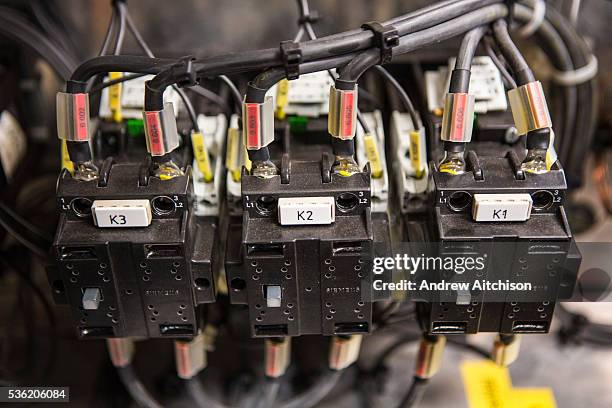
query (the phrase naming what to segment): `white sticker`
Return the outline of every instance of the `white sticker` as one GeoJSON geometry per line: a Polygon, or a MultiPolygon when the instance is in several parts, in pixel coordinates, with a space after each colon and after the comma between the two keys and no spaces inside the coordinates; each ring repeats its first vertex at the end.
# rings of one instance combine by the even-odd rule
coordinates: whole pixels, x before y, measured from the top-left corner
{"type": "Polygon", "coordinates": [[[99,227],[110,228],[135,227],[145,227],[150,225],[152,217],[150,204],[149,200],[95,200],[92,206],[92,214],[94,219],[94,223],[99,227]]]}
{"type": "Polygon", "coordinates": [[[279,198],[278,203],[278,209],[279,221],[281,225],[311,225],[332,224],[335,220],[335,202],[334,197],[292,197],[290,198],[279,198]]]}
{"type": "Polygon", "coordinates": [[[513,193],[509,194],[474,194],[474,199],[472,209],[472,215],[474,220],[478,222],[496,222],[527,221],[530,217],[532,206],[532,199],[530,195],[526,193],[513,193]]]}

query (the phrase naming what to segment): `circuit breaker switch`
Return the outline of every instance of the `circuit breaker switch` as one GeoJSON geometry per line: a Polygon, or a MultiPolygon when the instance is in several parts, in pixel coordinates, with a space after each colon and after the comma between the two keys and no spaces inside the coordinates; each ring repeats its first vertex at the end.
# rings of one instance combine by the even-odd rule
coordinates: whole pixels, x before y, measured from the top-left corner
{"type": "Polygon", "coordinates": [[[101,299],[101,292],[99,288],[87,288],[83,291],[82,302],[83,309],[88,310],[98,310],[101,299]]]}
{"type": "Polygon", "coordinates": [[[146,227],[151,224],[152,218],[151,206],[149,200],[95,200],[92,206],[92,213],[95,225],[99,227],[106,228],[137,227],[146,227]]]}
{"type": "Polygon", "coordinates": [[[278,205],[279,223],[282,225],[319,225],[332,224],[335,220],[335,202],[334,197],[283,197],[278,199],[278,205]]]}
{"type": "Polygon", "coordinates": [[[264,296],[266,300],[267,307],[273,308],[277,308],[281,306],[282,297],[282,293],[281,286],[277,285],[265,285],[263,289],[264,293],[264,296]]]}
{"type": "Polygon", "coordinates": [[[530,218],[533,200],[529,194],[525,193],[510,193],[508,194],[474,194],[472,213],[473,219],[478,222],[514,222],[525,221],[530,218]]]}
{"type": "Polygon", "coordinates": [[[358,93],[356,85],[354,90],[340,90],[335,88],[335,86],[331,86],[330,91],[329,102],[328,131],[332,137],[338,138],[344,140],[349,140],[354,138],[356,130],[357,110],[358,93]]]}

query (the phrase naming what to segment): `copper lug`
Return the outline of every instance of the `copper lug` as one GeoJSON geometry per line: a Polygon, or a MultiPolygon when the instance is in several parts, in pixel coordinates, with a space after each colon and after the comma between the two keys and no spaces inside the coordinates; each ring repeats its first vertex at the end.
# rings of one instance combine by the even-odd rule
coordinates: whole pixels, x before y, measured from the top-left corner
{"type": "Polygon", "coordinates": [[[333,336],[331,339],[329,357],[329,368],[333,370],[341,370],[346,368],[358,360],[363,335],[347,335],[345,336],[333,336]]]}
{"type": "Polygon", "coordinates": [[[89,95],[86,93],[73,94],[69,93],[58,92],[56,96],[56,112],[58,138],[63,139],[68,141],[85,142],[89,140],[89,95]]]}
{"type": "Polygon", "coordinates": [[[172,103],[166,102],[162,111],[144,111],[143,115],[147,149],[152,156],[162,156],[171,152],[179,146],[179,138],[177,128],[176,120],[172,103]]]}
{"type": "Polygon", "coordinates": [[[244,102],[242,107],[243,119],[243,132],[245,145],[248,150],[257,150],[269,145],[274,141],[274,111],[273,98],[268,95],[263,103],[250,103],[244,102]]]}
{"type": "Polygon", "coordinates": [[[284,337],[280,338],[270,338],[265,340],[265,373],[268,378],[277,378],[285,374],[290,362],[290,348],[291,342],[289,337],[284,337]]]}
{"type": "Polygon", "coordinates": [[[494,344],[491,355],[491,359],[497,364],[501,366],[507,366],[514,362],[518,357],[520,349],[520,337],[517,335],[505,336],[499,335],[494,344]]]}
{"type": "Polygon", "coordinates": [[[471,141],[474,115],[475,96],[467,93],[447,93],[445,99],[444,111],[442,121],[441,136],[441,140],[445,141],[466,143],[471,141]]]}
{"type": "Polygon", "coordinates": [[[174,342],[176,370],[178,377],[185,379],[189,379],[195,376],[207,366],[206,347],[207,347],[204,333],[200,333],[192,339],[188,341],[184,340],[177,340],[174,342]]]}
{"type": "Polygon", "coordinates": [[[108,338],[107,341],[107,346],[108,350],[112,363],[116,367],[124,367],[131,364],[133,358],[134,352],[134,344],[132,338],[108,338]]]}
{"type": "Polygon", "coordinates": [[[328,123],[328,131],[332,137],[334,137],[345,140],[349,140],[354,138],[356,130],[357,113],[358,91],[356,86],[354,90],[339,90],[332,86],[330,88],[328,123]]]}
{"type": "Polygon", "coordinates": [[[415,372],[415,376],[424,379],[428,379],[434,376],[439,370],[442,362],[444,349],[446,342],[446,338],[443,336],[428,336],[424,335],[421,339],[417,355],[416,367],[415,372]]]}
{"type": "Polygon", "coordinates": [[[552,123],[541,83],[538,81],[534,81],[516,88],[508,91],[508,97],[518,135],[526,135],[529,131],[552,127],[552,123]]]}

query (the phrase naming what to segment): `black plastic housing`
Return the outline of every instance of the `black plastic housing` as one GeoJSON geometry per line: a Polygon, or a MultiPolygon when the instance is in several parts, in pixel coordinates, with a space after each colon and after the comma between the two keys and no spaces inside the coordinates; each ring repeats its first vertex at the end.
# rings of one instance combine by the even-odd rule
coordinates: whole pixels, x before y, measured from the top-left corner
{"type": "Polygon", "coordinates": [[[331,174],[332,159],[324,153],[321,160],[289,160],[286,154],[282,161],[280,175],[267,179],[250,176],[243,171],[242,178],[243,223],[236,220],[230,227],[227,243],[226,273],[231,303],[248,305],[251,333],[253,337],[294,336],[306,334],[366,334],[372,329],[372,302],[378,300],[371,289],[374,242],[389,242],[389,227],[386,213],[372,214],[370,210],[370,171],[368,165],[363,172],[346,177],[331,174]],[[332,196],[336,200],[336,221],[330,225],[282,226],[277,219],[276,201],[281,197],[302,197],[307,196],[332,196]],[[282,290],[281,307],[267,307],[264,291],[267,285],[280,285],[282,290]],[[346,197],[351,197],[354,206],[346,207],[346,197]],[[267,210],[262,208],[261,201],[271,203],[267,210]]]}
{"type": "Polygon", "coordinates": [[[193,198],[191,179],[191,168],[187,168],[186,175],[163,181],[154,177],[143,177],[148,171],[148,165],[129,163],[112,164],[112,160],[107,160],[99,180],[86,182],[73,179],[70,173],[64,170],[58,179],[57,195],[61,212],[58,229],[53,244],[54,265],[48,268],[48,276],[57,303],[66,303],[70,306],[79,338],[131,337],[188,337],[195,334],[199,325],[198,306],[215,300],[213,271],[217,270],[217,219],[210,217],[197,219],[192,212],[193,198]],[[91,215],[83,212],[84,204],[100,199],[126,200],[133,199],[149,199],[152,203],[153,220],[147,228],[100,228],[95,226],[91,215]],[[97,310],[83,310],[82,299],[84,288],[100,288],[102,299],[97,310]],[[155,210],[155,199],[163,196],[166,204],[172,203],[172,211],[162,214],[155,210]]]}
{"type": "Polygon", "coordinates": [[[437,255],[454,257],[472,254],[486,255],[487,267],[481,271],[467,271],[461,274],[451,271],[438,271],[427,276],[429,280],[450,280],[464,282],[486,279],[505,280],[512,282],[530,282],[539,290],[519,295],[509,292],[502,295],[488,292],[472,293],[468,303],[458,301],[457,293],[445,292],[417,304],[419,322],[426,332],[436,334],[490,332],[513,333],[548,333],[556,300],[570,298],[574,288],[581,258],[571,234],[564,208],[566,185],[564,173],[557,162],[549,172],[542,174],[530,174],[522,171],[516,154],[510,151],[504,156],[479,156],[472,151],[467,154],[467,173],[455,176],[439,172],[435,164],[431,162],[431,204],[429,231],[424,235],[433,242],[439,242],[437,255]],[[471,213],[472,199],[475,193],[530,193],[534,202],[530,219],[520,222],[475,222],[471,213]],[[458,201],[464,205],[457,205],[457,194],[470,198],[458,201]]]}

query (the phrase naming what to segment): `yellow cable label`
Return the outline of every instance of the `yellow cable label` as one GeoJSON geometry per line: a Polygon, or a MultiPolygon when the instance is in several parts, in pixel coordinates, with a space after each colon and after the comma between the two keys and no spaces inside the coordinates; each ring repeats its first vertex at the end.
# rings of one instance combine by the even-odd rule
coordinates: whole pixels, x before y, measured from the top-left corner
{"type": "Polygon", "coordinates": [[[550,170],[552,166],[557,160],[557,153],[554,146],[555,136],[555,135],[552,129],[550,129],[550,137],[549,146],[546,153],[546,166],[547,170],[550,170]]]}
{"type": "Polygon", "coordinates": [[[364,143],[366,155],[371,167],[371,173],[373,178],[378,178],[382,177],[384,169],[383,169],[377,144],[375,137],[367,133],[364,137],[364,143]]]}
{"type": "Polygon", "coordinates": [[[286,116],[285,109],[288,103],[289,82],[287,79],[283,79],[277,84],[276,107],[275,111],[275,115],[279,120],[283,120],[286,116]]]}
{"type": "Polygon", "coordinates": [[[240,181],[239,153],[240,137],[239,132],[237,128],[228,128],[228,135],[226,157],[226,167],[231,174],[234,181],[240,181]]]}
{"type": "Polygon", "coordinates": [[[409,155],[412,166],[415,171],[416,178],[421,178],[424,173],[424,162],[423,158],[424,152],[424,138],[421,132],[414,130],[409,133],[409,139],[410,143],[409,148],[409,155]]]}
{"type": "MultiPolygon", "coordinates": [[[[112,115],[112,119],[116,122],[121,122],[123,118],[122,115],[122,106],[121,102],[122,88],[122,83],[118,83],[109,87],[109,107],[112,115]]],[[[109,72],[109,80],[113,80],[121,78],[124,74],[120,72],[109,72]]]]}
{"type": "Polygon", "coordinates": [[[192,132],[191,137],[192,144],[194,155],[199,169],[203,176],[205,182],[209,182],[213,180],[213,172],[211,166],[209,154],[205,144],[204,135],[200,132],[192,132]]]}
{"type": "Polygon", "coordinates": [[[556,408],[556,402],[552,390],[548,388],[513,388],[510,395],[509,407],[516,408],[556,408]]]}
{"type": "Polygon", "coordinates": [[[550,388],[513,388],[510,376],[507,367],[502,367],[488,360],[462,362],[461,371],[469,408],[556,408],[554,396],[550,388]]]}
{"type": "Polygon", "coordinates": [[[468,402],[470,408],[507,408],[507,399],[512,387],[511,380],[507,369],[487,360],[480,361],[468,361],[461,364],[461,371],[468,402]]]}
{"type": "Polygon", "coordinates": [[[74,165],[72,161],[70,159],[68,152],[66,140],[62,139],[61,142],[61,166],[63,169],[67,169],[71,174],[74,172],[74,165]]]}

